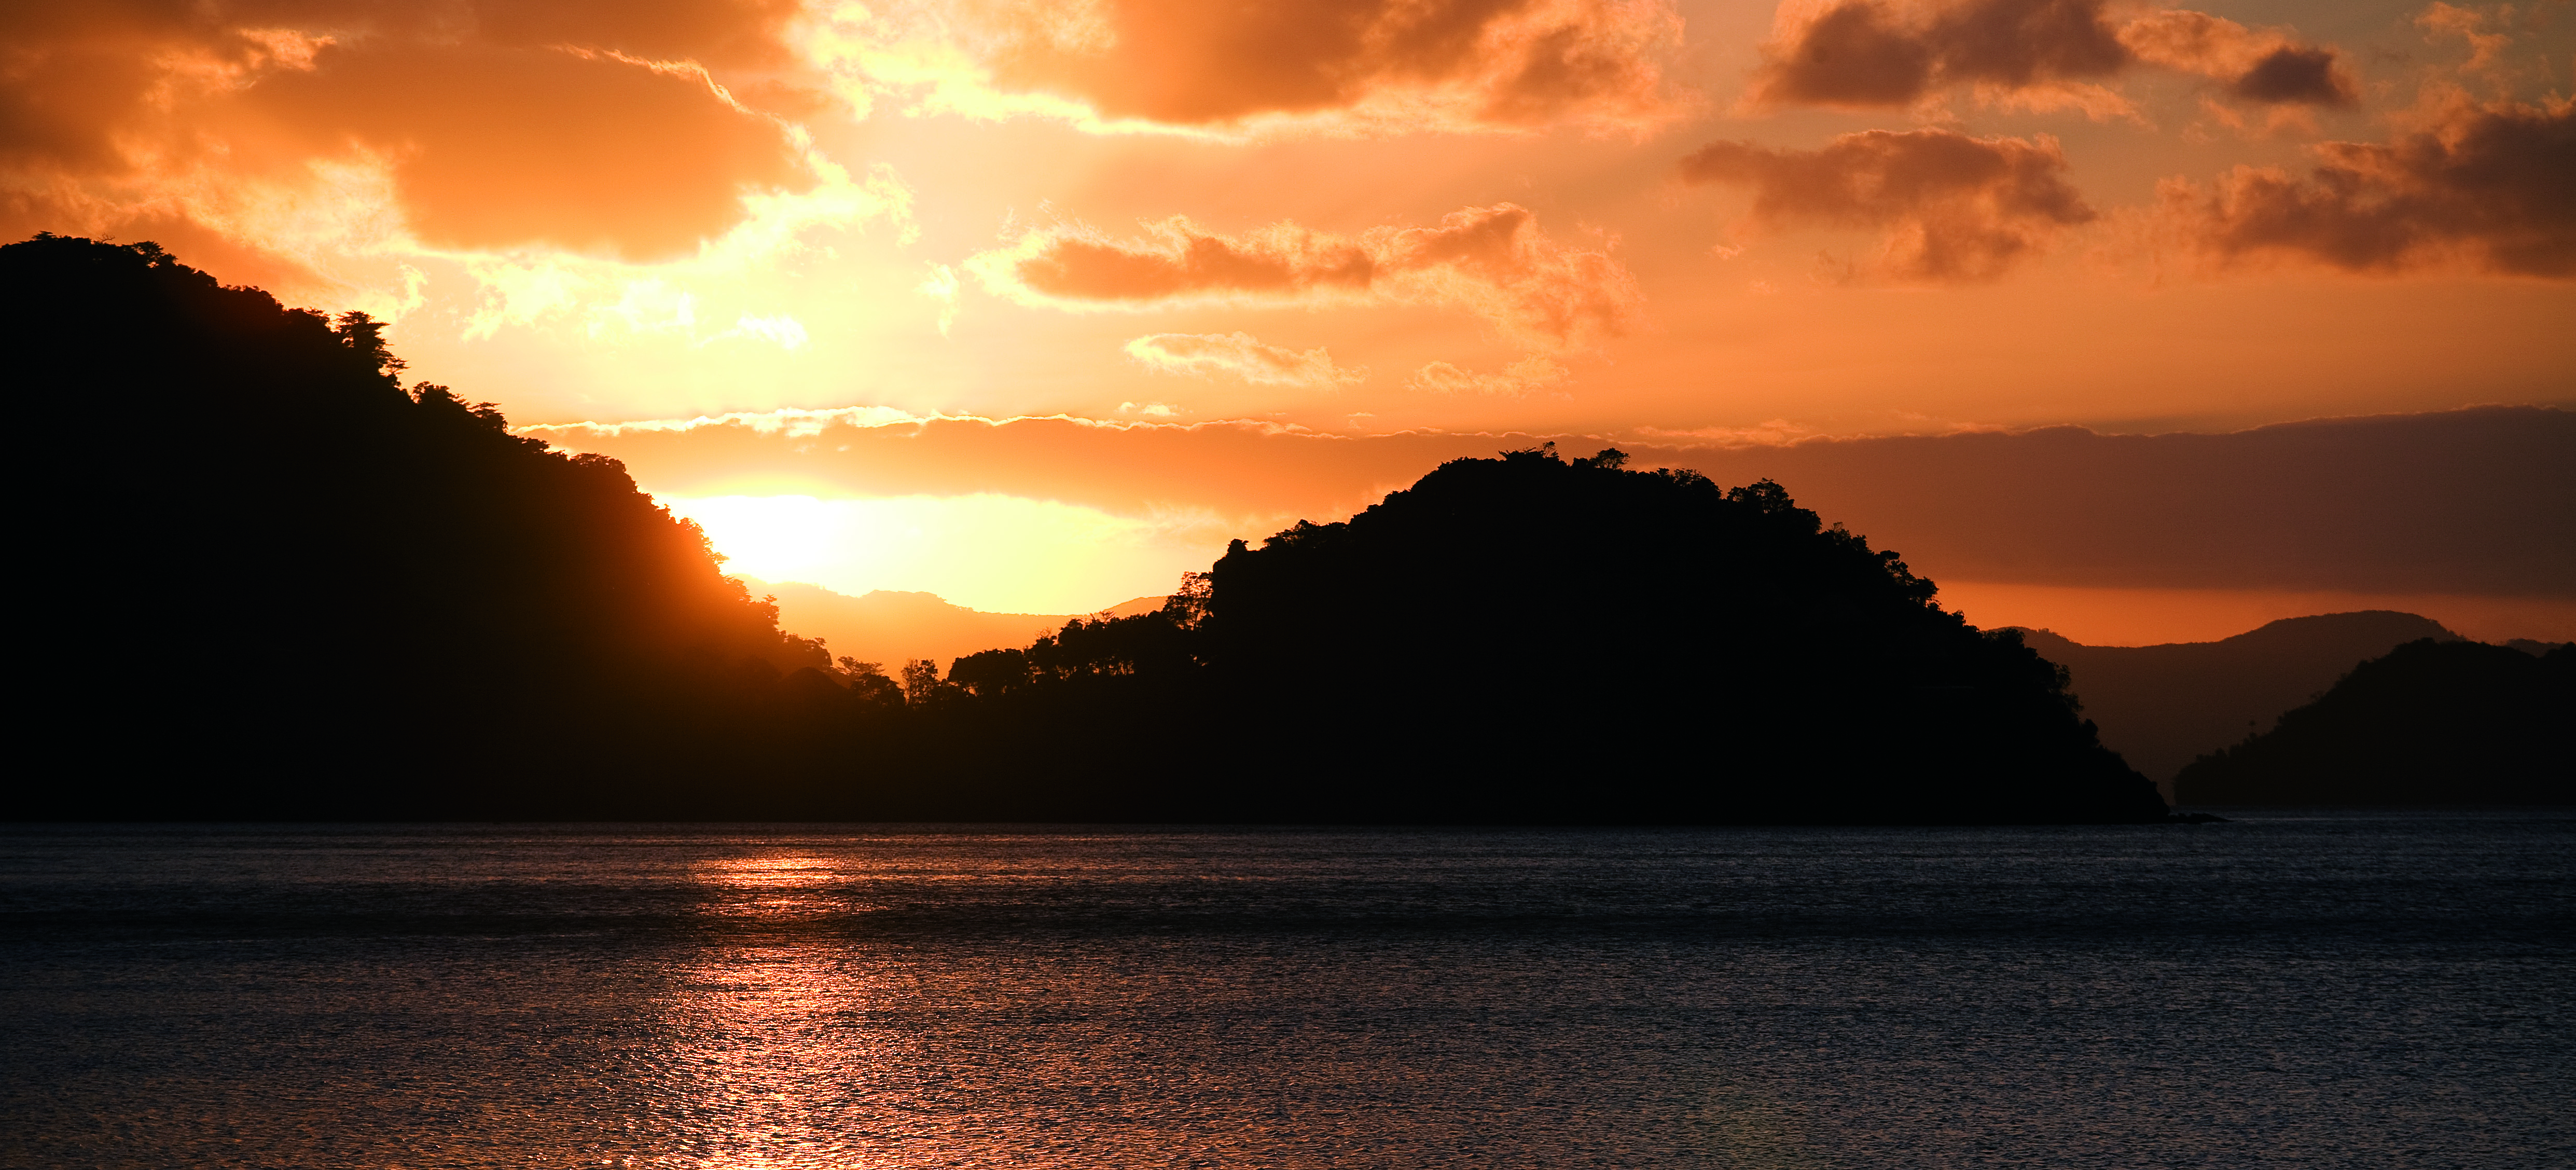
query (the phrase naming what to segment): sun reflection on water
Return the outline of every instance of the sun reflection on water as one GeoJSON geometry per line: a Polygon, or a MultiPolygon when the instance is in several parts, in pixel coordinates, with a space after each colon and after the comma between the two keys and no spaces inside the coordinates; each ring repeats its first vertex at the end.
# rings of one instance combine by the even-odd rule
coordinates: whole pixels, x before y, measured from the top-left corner
{"type": "Polygon", "coordinates": [[[652,1108],[666,1143],[649,1165],[697,1168],[810,1168],[859,1166],[865,1148],[881,1145],[884,1137],[869,1115],[880,1079],[902,1063],[863,1022],[880,995],[874,962],[850,936],[849,921],[870,909],[849,896],[858,876],[840,861],[803,854],[710,860],[696,871],[709,896],[703,910],[718,928],[707,947],[671,972],[674,992],[660,1007],[670,1047],[656,1062],[652,1108]]]}

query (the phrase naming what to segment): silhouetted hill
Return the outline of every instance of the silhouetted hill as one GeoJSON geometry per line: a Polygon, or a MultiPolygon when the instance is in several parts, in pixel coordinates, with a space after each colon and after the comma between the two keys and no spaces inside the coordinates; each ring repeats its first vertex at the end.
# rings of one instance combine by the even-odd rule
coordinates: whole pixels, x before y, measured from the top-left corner
{"type": "Polygon", "coordinates": [[[11,465],[36,554],[95,583],[73,612],[27,623],[20,742],[39,770],[15,778],[5,816],[268,819],[569,818],[1599,822],[2123,822],[2161,819],[2165,805],[2074,713],[2060,672],[2007,632],[1981,633],[1935,605],[1933,585],[1763,482],[1729,491],[1690,471],[1626,472],[1616,451],[1569,463],[1548,450],[1450,462],[1347,523],[1299,526],[1228,554],[1153,612],[1070,622],[1025,647],[902,666],[902,683],[776,629],[776,611],[723,574],[702,533],[645,497],[613,459],[557,454],[438,385],[402,386],[377,321],[287,309],[257,289],[227,288],[154,248],[42,237],[0,248],[5,327],[22,408],[118,420],[112,456],[28,426],[11,465]]]}
{"type": "Polygon", "coordinates": [[[2576,648],[2562,647],[2540,656],[2501,646],[2427,639],[2404,644],[2384,656],[2360,664],[2316,701],[2282,715],[2276,728],[2193,762],[2176,779],[2181,798],[2196,805],[2576,805],[2576,648]]]}
{"type": "Polygon", "coordinates": [[[559,454],[509,432],[499,414],[430,384],[402,387],[376,321],[287,309],[258,289],[227,288],[152,247],[44,237],[0,247],[0,278],[18,409],[57,418],[114,417],[112,449],[67,442],[57,428],[25,428],[11,462],[35,555],[88,581],[75,612],[32,623],[23,654],[48,674],[25,725],[64,771],[20,787],[20,800],[97,815],[328,815],[332,813],[567,812],[612,790],[629,810],[650,805],[651,777],[685,779],[759,745],[761,709],[783,673],[826,662],[821,648],[778,632],[771,611],[721,574],[701,532],[642,495],[613,459],[559,454]]]}
{"type": "Polygon", "coordinates": [[[2390,611],[2363,611],[2273,621],[2253,631],[2213,642],[2124,647],[2083,646],[2045,630],[2024,630],[2026,644],[2070,671],[2070,688],[2099,728],[2102,741],[2151,778],[2167,786],[2185,763],[2271,725],[2283,712],[2307,702],[2363,660],[2378,657],[2398,645],[2421,638],[2453,639],[2457,636],[2428,618],[2390,611]]]}
{"type": "Polygon", "coordinates": [[[1934,604],[1934,586],[1764,483],[1728,491],[1692,472],[1626,472],[1616,451],[1567,463],[1548,450],[1450,462],[1345,524],[1300,524],[1252,548],[1240,541],[1165,612],[1120,621],[1077,623],[1025,650],[973,656],[952,666],[950,718],[977,730],[954,739],[987,776],[1038,768],[1083,775],[1100,804],[1275,819],[1522,821],[2130,821],[2162,818],[2165,805],[2073,712],[2057,671],[2008,632],[1983,634],[1934,604]]]}
{"type": "MultiPolygon", "coordinates": [[[[1048,615],[986,612],[958,606],[928,592],[877,590],[854,596],[806,583],[743,579],[752,596],[773,596],[781,627],[798,635],[827,641],[831,653],[891,665],[915,658],[947,661],[988,649],[1020,646],[1085,614],[1048,615]]],[[[1162,596],[1132,599],[1102,612],[1123,616],[1152,611],[1164,603],[1162,596]]]]}

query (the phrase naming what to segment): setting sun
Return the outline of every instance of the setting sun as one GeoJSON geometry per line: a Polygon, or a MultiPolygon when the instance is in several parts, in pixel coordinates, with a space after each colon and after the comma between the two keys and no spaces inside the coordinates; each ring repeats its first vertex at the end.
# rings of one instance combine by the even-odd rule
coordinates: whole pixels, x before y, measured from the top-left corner
{"type": "Polygon", "coordinates": [[[1228,533],[1205,518],[1137,519],[1072,505],[991,494],[965,496],[827,500],[805,495],[662,497],[674,513],[701,523],[733,572],[772,582],[807,582],[853,596],[880,589],[927,591],[969,608],[1003,613],[1068,613],[1104,609],[1101,598],[1126,599],[1170,592],[1182,573],[1203,566],[1223,550],[1228,533]]]}

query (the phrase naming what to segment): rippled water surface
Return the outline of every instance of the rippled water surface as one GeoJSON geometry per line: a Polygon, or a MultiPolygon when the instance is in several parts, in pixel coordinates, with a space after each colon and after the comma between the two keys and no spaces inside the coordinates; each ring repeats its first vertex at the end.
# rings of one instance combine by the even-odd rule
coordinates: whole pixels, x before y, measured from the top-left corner
{"type": "Polygon", "coordinates": [[[2542,816],[2316,817],[2125,829],[1472,832],[933,832],[862,829],[359,827],[0,830],[0,1163],[10,1166],[1317,1167],[2576,1166],[2576,823],[2542,816]]]}

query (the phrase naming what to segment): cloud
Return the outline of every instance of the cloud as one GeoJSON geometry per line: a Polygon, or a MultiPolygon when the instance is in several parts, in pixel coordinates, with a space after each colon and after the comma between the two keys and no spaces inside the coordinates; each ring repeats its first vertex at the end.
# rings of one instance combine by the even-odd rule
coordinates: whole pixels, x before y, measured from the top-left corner
{"type": "Polygon", "coordinates": [[[1679,173],[1685,182],[1743,185],[1755,191],[1749,221],[1760,228],[1805,224],[1886,229],[1886,269],[1901,279],[1938,282],[1992,279],[2044,246],[2058,229],[2092,220],[2096,215],[2064,177],[2067,167],[2055,139],[1976,138],[1939,128],[1906,132],[1868,131],[1839,136],[1818,151],[1783,150],[1730,141],[1710,143],[1682,160],[1679,173]]]}
{"type": "Polygon", "coordinates": [[[939,304],[937,327],[941,336],[946,338],[954,324],[958,310],[958,298],[961,286],[953,269],[945,264],[928,264],[926,279],[914,289],[917,294],[931,298],[939,304]]]}
{"type": "Polygon", "coordinates": [[[2576,496],[2576,411],[2498,406],[2442,413],[2316,420],[2225,434],[2106,435],[2075,427],[1886,438],[1797,439],[1795,422],[1686,435],[1436,432],[1336,435],[1251,421],[1102,423],[1062,417],[1001,420],[807,412],[654,425],[524,428],[566,447],[619,457],[648,490],[675,495],[960,496],[988,492],[1141,516],[1159,510],[1235,517],[1233,535],[1256,538],[1301,517],[1324,521],[1347,516],[1449,459],[1555,442],[1574,455],[1614,445],[1632,455],[1630,467],[1691,467],[1729,485],[1775,476],[1800,500],[1938,578],[2108,588],[2284,589],[2576,597],[2576,515],[2560,502],[2576,496]]]}
{"type": "Polygon", "coordinates": [[[2262,257],[2296,257],[2351,271],[2386,271],[2451,262],[2493,272],[2557,278],[2576,277],[2576,99],[2534,105],[2515,102],[2453,105],[2419,130],[2379,143],[2329,142],[2313,148],[2320,161],[2303,177],[2275,168],[2238,167],[2207,190],[2182,180],[2163,186],[2162,227],[2192,250],[2222,263],[2262,257]]]}
{"type": "Polygon", "coordinates": [[[737,336],[757,338],[791,351],[801,348],[809,342],[809,334],[801,323],[792,317],[780,315],[762,317],[746,313],[738,317],[735,327],[719,337],[737,336]]]}
{"type": "Polygon", "coordinates": [[[927,1],[845,8],[834,15],[821,41],[834,67],[864,93],[904,95],[914,108],[996,118],[1028,113],[1063,118],[1093,130],[1154,129],[1229,132],[1277,126],[1348,133],[1515,130],[1560,123],[1637,131],[1667,122],[1685,107],[1667,87],[1664,62],[1680,47],[1682,22],[1668,0],[1313,0],[1305,3],[1212,4],[1194,0],[1001,0],[997,3],[927,1]]]}
{"type": "Polygon", "coordinates": [[[1781,447],[1826,437],[1814,428],[1785,418],[1777,418],[1749,427],[1723,427],[1715,426],[1681,429],[1638,427],[1631,432],[1648,441],[1669,446],[1732,449],[1757,446],[1781,447]]]}
{"type": "Polygon", "coordinates": [[[2120,41],[2143,63],[2220,80],[2227,95],[2261,105],[2349,106],[2357,100],[2358,89],[2334,49],[2302,45],[2280,30],[2257,31],[2233,21],[2193,11],[2167,10],[2140,16],[2120,29],[2120,41]]]}
{"type": "Polygon", "coordinates": [[[1643,321],[1643,295],[1632,275],[1607,250],[1566,246],[1544,234],[1530,210],[1510,203],[1453,211],[1436,227],[1370,229],[1356,236],[1339,236],[1284,222],[1241,235],[1220,234],[1180,216],[1149,224],[1142,239],[1115,240],[1074,224],[1031,230],[1009,247],[978,254],[965,262],[992,293],[1029,304],[1069,309],[1146,309],[1201,302],[1276,306],[1381,303],[1458,306],[1480,314],[1518,342],[1555,348],[1587,347],[1635,330],[1643,321]]]}
{"type": "Polygon", "coordinates": [[[1971,580],[2093,587],[2338,590],[2576,597],[2576,514],[2558,502],[2576,496],[2576,411],[2511,406],[2425,414],[2311,420],[2224,434],[2103,435],[2079,427],[1807,442],[1719,451],[1639,454],[1639,460],[1673,459],[1727,483],[1774,476],[1808,506],[1902,552],[1919,570],[1971,580]]]}
{"type": "Polygon", "coordinates": [[[2427,31],[2428,40],[2456,36],[2463,40],[2472,52],[2461,68],[2465,73],[2482,73],[2494,70],[2512,38],[2508,33],[2484,31],[2491,18],[2500,21],[2509,18],[2512,10],[2510,5],[2495,13],[2466,9],[2436,0],[2416,17],[2416,23],[2427,31]]]}
{"type": "Polygon", "coordinates": [[[313,69],[279,72],[241,94],[243,137],[269,131],[306,157],[326,156],[354,145],[389,163],[405,222],[416,237],[433,248],[490,251],[535,245],[636,259],[686,256],[745,217],[745,191],[805,189],[814,183],[799,148],[779,122],[738,107],[700,71],[660,69],[613,56],[548,49],[430,47],[371,43],[352,48],[326,47],[315,55],[313,69]]]}
{"type": "Polygon", "coordinates": [[[815,437],[831,427],[867,428],[922,424],[941,417],[919,415],[889,407],[871,406],[822,409],[785,408],[760,412],[739,412],[682,419],[653,419],[617,422],[586,421],[560,424],[540,424],[516,428],[523,433],[541,437],[586,436],[611,438],[640,433],[673,433],[712,428],[737,428],[752,434],[798,439],[815,437]]]}
{"type": "Polygon", "coordinates": [[[2357,96],[2354,85],[2339,69],[2336,56],[2331,50],[2282,47],[2267,54],[2227,87],[2230,95],[2261,104],[2351,105],[2357,96]]]}
{"type": "Polygon", "coordinates": [[[1026,234],[1015,248],[980,253],[966,262],[996,294],[1068,306],[1100,305],[1147,306],[1195,299],[1298,300],[1321,296],[1366,296],[1379,276],[1377,258],[1356,242],[1283,223],[1237,238],[1204,230],[1182,216],[1147,225],[1148,240],[1116,243],[1073,228],[1039,229],[1026,234]]]}
{"type": "Polygon", "coordinates": [[[1530,357],[1514,363],[1498,373],[1486,373],[1465,369],[1447,362],[1430,362],[1411,375],[1410,384],[1414,389],[1436,394],[1519,397],[1563,383],[1570,375],[1563,367],[1543,357],[1530,357]]]}
{"type": "Polygon", "coordinates": [[[270,267],[404,248],[490,253],[513,249],[560,249],[639,261],[688,255],[761,217],[764,202],[808,196],[833,183],[798,128],[743,102],[708,69],[791,70],[794,0],[691,0],[645,5],[569,0],[386,5],[355,0],[212,0],[184,5],[12,5],[0,20],[0,228],[130,234],[150,225],[186,244],[193,229],[273,255],[270,267]]]}
{"type": "Polygon", "coordinates": [[[1988,103],[2020,108],[2079,107],[2098,118],[2131,114],[2127,103],[2101,84],[2142,63],[2218,78],[2235,97],[2262,104],[2349,104],[2355,93],[2334,49],[2297,45],[2281,32],[2261,32],[2195,11],[2159,10],[2115,24],[2109,0],[1842,0],[1821,5],[1785,4],[1750,97],[1754,106],[1896,107],[1914,104],[1944,90],[1966,86],[1988,103]]]}
{"type": "Polygon", "coordinates": [[[1938,87],[1968,84],[2014,89],[2108,77],[2129,64],[2129,55],[2101,14],[2101,0],[1978,0],[1949,4],[1900,4],[1869,0],[1845,0],[1803,16],[1784,6],[1782,32],[1764,48],[1764,65],[1753,96],[1759,105],[1900,106],[1913,103],[1938,87]]]}
{"type": "Polygon", "coordinates": [[[1240,331],[1229,334],[1152,334],[1132,339],[1123,348],[1130,356],[1157,372],[1204,376],[1213,372],[1230,374],[1256,384],[1327,387],[1364,382],[1366,370],[1338,368],[1325,348],[1302,351],[1264,344],[1251,335],[1240,331]]]}

